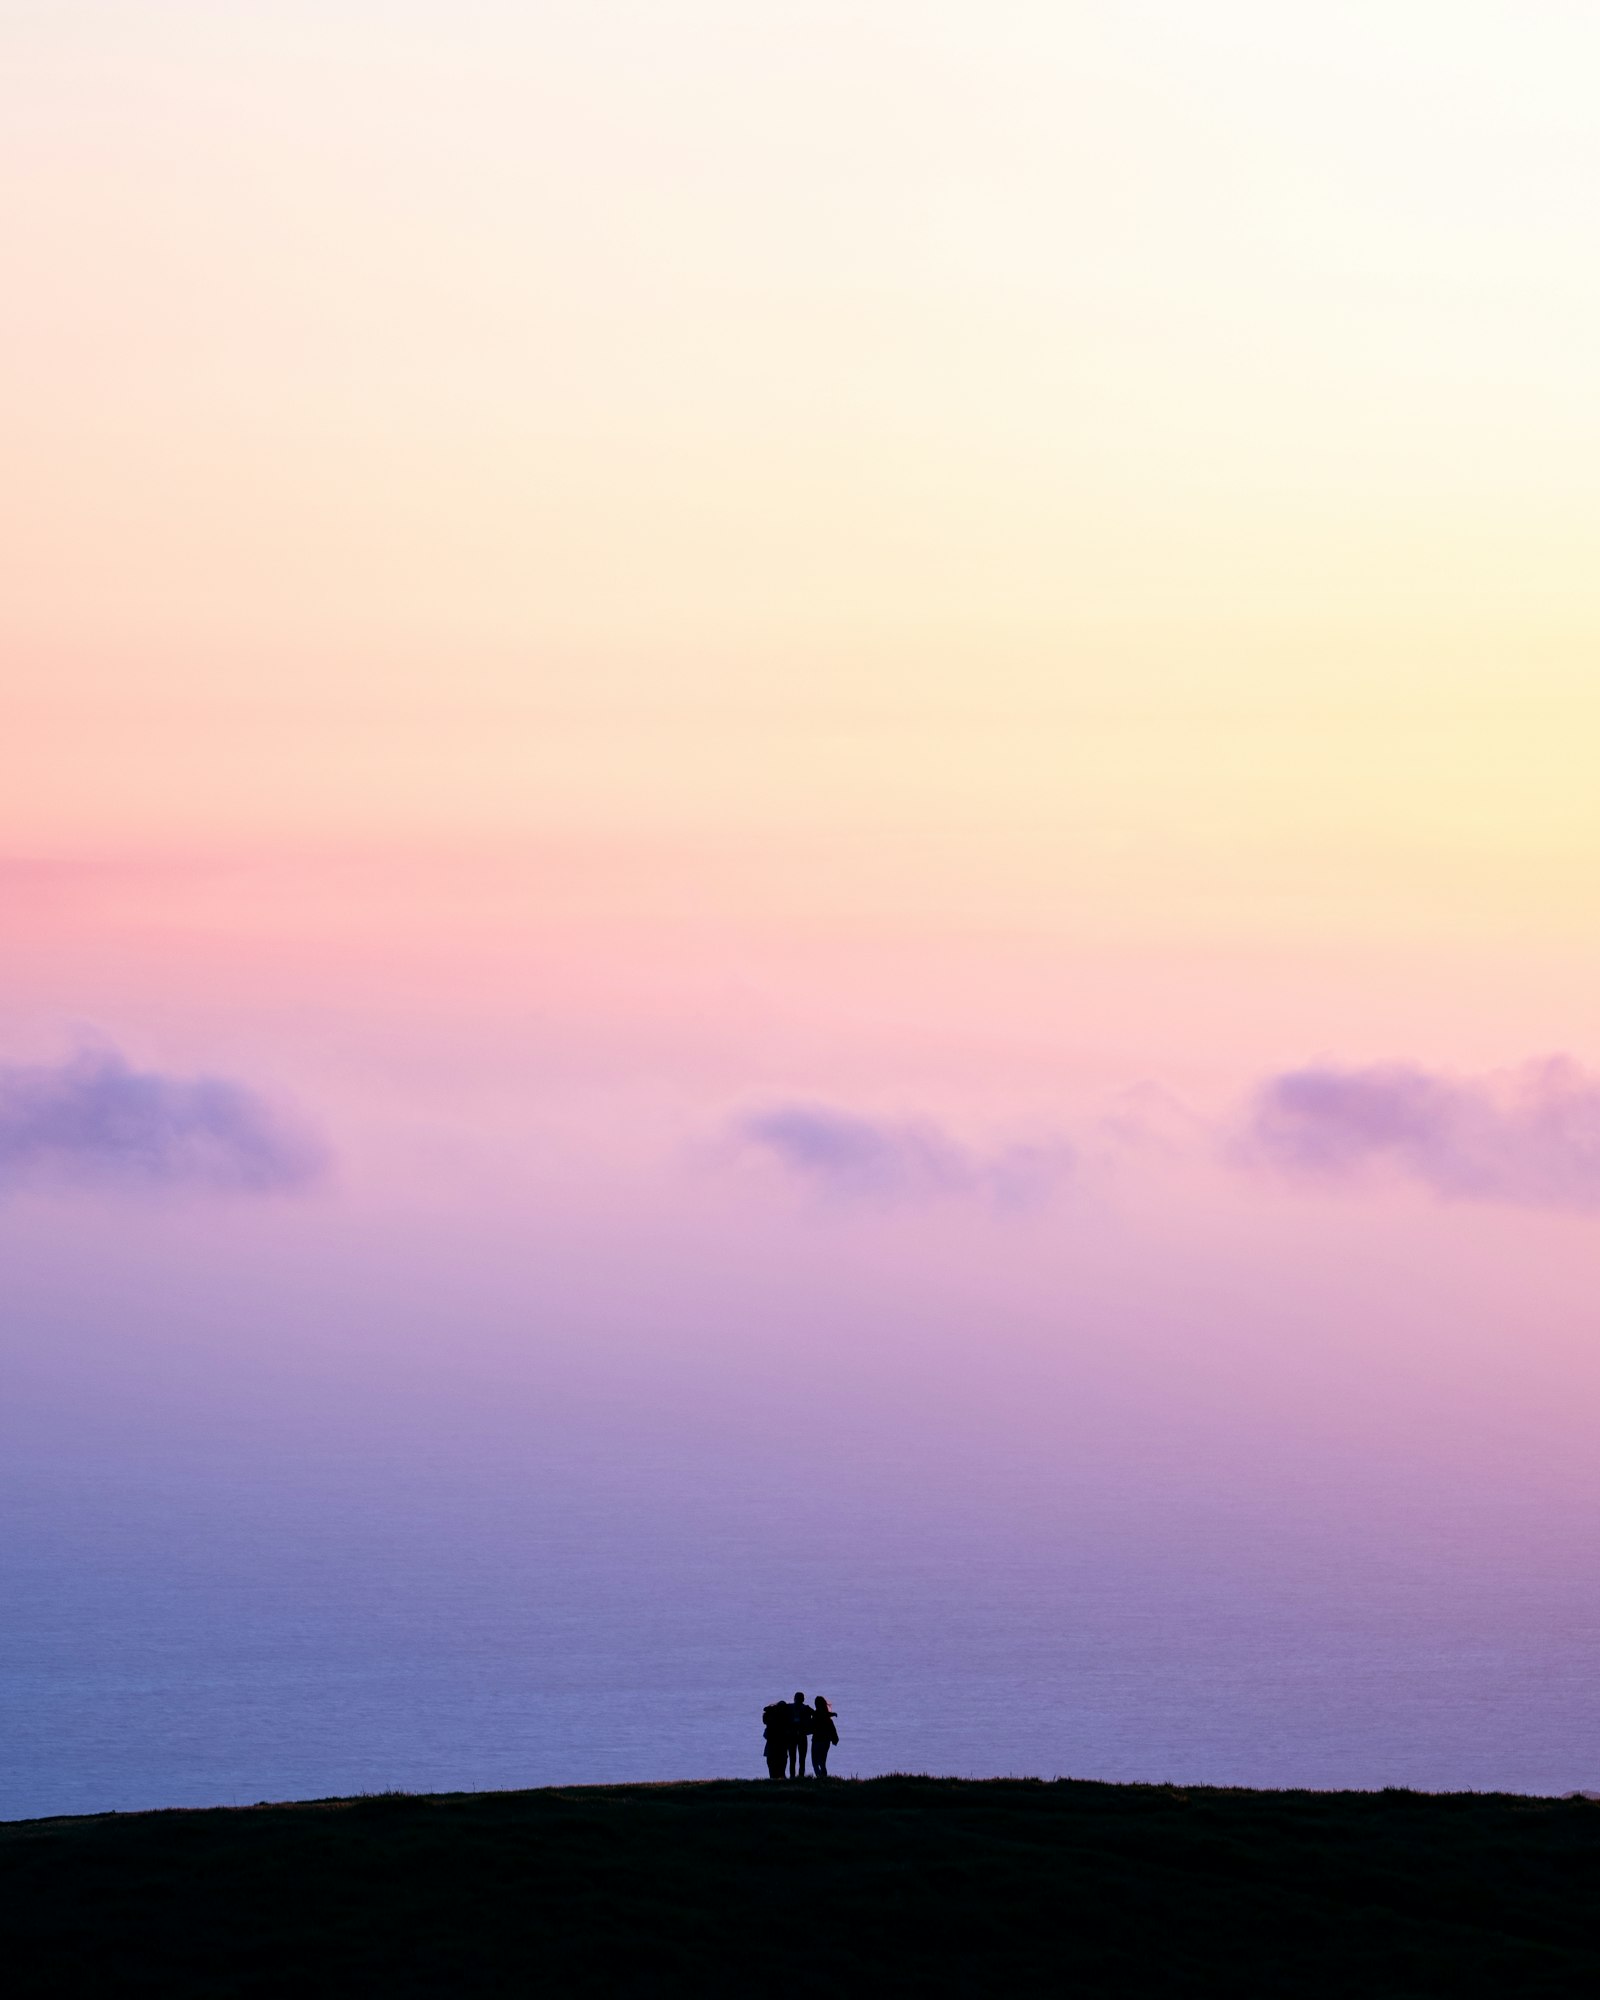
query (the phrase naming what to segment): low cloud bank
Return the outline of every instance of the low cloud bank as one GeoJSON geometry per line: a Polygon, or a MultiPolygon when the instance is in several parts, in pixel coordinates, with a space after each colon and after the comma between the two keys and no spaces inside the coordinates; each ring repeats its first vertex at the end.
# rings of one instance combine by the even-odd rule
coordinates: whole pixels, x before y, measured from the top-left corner
{"type": "Polygon", "coordinates": [[[1402,1063],[1365,1067],[1311,1066],[1273,1076],[1258,1087],[1237,1154],[1243,1162],[1304,1179],[1345,1181],[1385,1167],[1421,1184],[1440,1197],[1573,1210],[1600,1208],[1600,1079],[1567,1057],[1551,1057],[1483,1078],[1457,1078],[1402,1063]]]}
{"type": "Polygon", "coordinates": [[[134,1069],[115,1051],[94,1050],[53,1066],[0,1066],[0,1188],[71,1182],[151,1189],[188,1189],[262,1194],[295,1191],[314,1182],[326,1168],[326,1152],[316,1139],[284,1122],[257,1094],[239,1083],[216,1077],[176,1077],[134,1069]]]}
{"type": "Polygon", "coordinates": [[[920,1120],[884,1121],[819,1103],[787,1103],[756,1110],[736,1122],[735,1137],[743,1147],[763,1153],[795,1178],[840,1198],[884,1202],[915,1202],[944,1197],[976,1197],[1008,1209],[1030,1206],[1045,1198],[1072,1174],[1073,1150],[1064,1144],[1015,1145],[984,1153],[962,1144],[934,1124],[920,1120]]]}

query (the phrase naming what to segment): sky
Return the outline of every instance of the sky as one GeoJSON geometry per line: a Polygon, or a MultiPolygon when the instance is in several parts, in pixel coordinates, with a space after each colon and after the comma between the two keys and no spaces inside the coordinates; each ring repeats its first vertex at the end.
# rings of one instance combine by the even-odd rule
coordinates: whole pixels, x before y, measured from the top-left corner
{"type": "MultiPolygon", "coordinates": [[[[13,1444],[122,1466],[110,1506],[142,1506],[175,1453],[215,1493],[217,1440],[260,1421],[301,1465],[447,1406],[465,1441],[513,1408],[593,1465],[688,1452],[728,1509],[833,1491],[883,1526],[864,1467],[919,1466],[898,1535],[978,1513],[1010,1547],[1050,1480],[1149,1552],[1199,1511],[1236,1556],[1271,1521],[1317,1575],[1321,1534],[1506,1579],[1489,1623],[1566,1618],[1592,1569],[1600,1146],[1600,794],[1595,785],[1600,293],[1600,19],[1577,1],[990,2],[282,0],[268,7],[12,0],[0,21],[0,253],[8,278],[0,398],[0,1229],[13,1444]]],[[[669,1469],[629,1505],[689,1506],[669,1469]]]]}

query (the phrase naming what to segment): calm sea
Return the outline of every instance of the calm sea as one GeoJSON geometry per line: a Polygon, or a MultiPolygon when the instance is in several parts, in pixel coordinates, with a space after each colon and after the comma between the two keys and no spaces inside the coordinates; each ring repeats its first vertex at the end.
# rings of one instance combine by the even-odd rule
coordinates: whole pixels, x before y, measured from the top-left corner
{"type": "Polygon", "coordinates": [[[201,1407],[119,1418],[116,1395],[83,1394],[92,1418],[13,1404],[0,1486],[6,1527],[0,1546],[0,1815],[8,1818],[347,1794],[760,1775],[760,1707],[797,1690],[826,1694],[840,1715],[839,1773],[1037,1774],[1215,1784],[1569,1790],[1600,1783],[1594,1692],[1600,1620],[1591,1591],[1593,1527],[1536,1515],[1508,1523],[1460,1481],[1393,1482],[1350,1503],[1347,1464],[1230,1482],[1121,1441],[1098,1450],[1089,1425],[1054,1448],[874,1414],[853,1428],[802,1369],[790,1386],[706,1417],[689,1397],[634,1395],[623,1418],[596,1388],[460,1402],[422,1388],[329,1393],[321,1406],[201,1407]]]}

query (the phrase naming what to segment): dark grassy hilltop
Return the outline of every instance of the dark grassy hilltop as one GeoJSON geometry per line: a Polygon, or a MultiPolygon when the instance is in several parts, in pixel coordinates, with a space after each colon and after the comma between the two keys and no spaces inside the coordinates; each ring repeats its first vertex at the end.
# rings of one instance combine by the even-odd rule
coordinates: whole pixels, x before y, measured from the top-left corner
{"type": "Polygon", "coordinates": [[[1491,1795],[1276,1793],[1093,1784],[893,1778],[821,1785],[731,1782],[418,1797],[395,1795],[308,1804],[23,1822],[0,1826],[0,1966],[12,1994],[341,1995],[818,1993],[975,1994],[1565,1995],[1600,1994],[1600,1804],[1491,1795]]]}

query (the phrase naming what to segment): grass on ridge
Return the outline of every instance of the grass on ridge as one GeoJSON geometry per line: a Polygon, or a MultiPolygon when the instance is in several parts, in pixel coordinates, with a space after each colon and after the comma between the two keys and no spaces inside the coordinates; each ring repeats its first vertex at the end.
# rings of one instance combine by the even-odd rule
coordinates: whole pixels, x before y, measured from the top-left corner
{"type": "Polygon", "coordinates": [[[1466,1794],[1264,1792],[1009,1779],[977,1781],[900,1777],[775,1785],[763,1780],[430,1796],[395,1793],[300,1804],[0,1824],[0,1958],[11,1994],[346,1995],[809,1993],[1001,1994],[1540,1995],[1600,1993],[1600,1807],[1588,1801],[1466,1794]]]}

